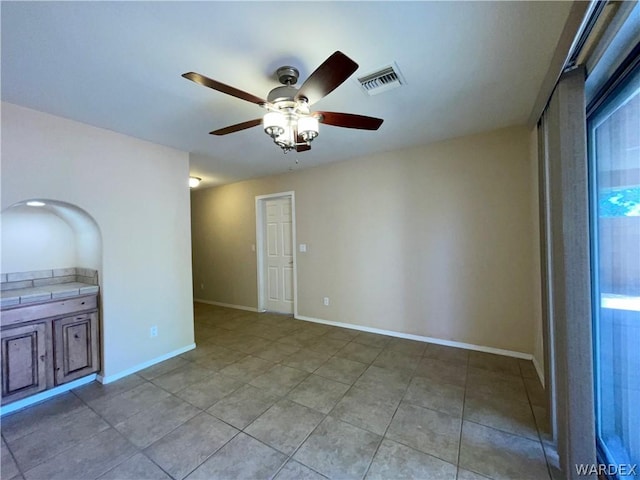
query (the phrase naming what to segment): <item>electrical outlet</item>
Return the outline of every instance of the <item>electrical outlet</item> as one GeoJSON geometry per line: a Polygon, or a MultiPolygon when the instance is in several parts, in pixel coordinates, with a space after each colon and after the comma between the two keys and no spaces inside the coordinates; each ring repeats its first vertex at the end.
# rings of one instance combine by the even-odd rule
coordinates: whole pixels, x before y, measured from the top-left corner
{"type": "Polygon", "coordinates": [[[204,290],[204,283],[201,283],[200,286],[201,290],[204,290]]]}
{"type": "Polygon", "coordinates": [[[151,338],[159,336],[158,335],[158,328],[157,326],[154,326],[150,327],[150,336],[151,338]]]}
{"type": "Polygon", "coordinates": [[[324,306],[329,306],[329,297],[325,297],[324,296],[323,301],[324,306]]]}

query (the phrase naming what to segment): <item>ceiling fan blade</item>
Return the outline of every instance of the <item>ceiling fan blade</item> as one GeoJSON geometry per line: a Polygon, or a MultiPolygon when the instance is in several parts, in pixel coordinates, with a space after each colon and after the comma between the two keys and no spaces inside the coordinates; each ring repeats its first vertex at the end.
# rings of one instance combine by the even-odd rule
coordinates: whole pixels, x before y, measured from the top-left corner
{"type": "Polygon", "coordinates": [[[340,85],[352,74],[357,70],[358,64],[345,55],[341,51],[336,51],[313,72],[301,86],[296,96],[296,101],[303,97],[307,99],[309,104],[313,104],[331,92],[340,85]]]}
{"type": "Polygon", "coordinates": [[[251,94],[209,78],[200,74],[193,72],[189,72],[182,75],[185,78],[199,84],[221,92],[235,97],[262,106],[268,103],[267,101],[251,94]]]}
{"type": "Polygon", "coordinates": [[[383,122],[383,119],[354,114],[334,112],[315,112],[315,115],[319,116],[319,122],[325,124],[341,127],[348,128],[370,130],[377,130],[383,122]]]}
{"type": "Polygon", "coordinates": [[[246,129],[262,124],[262,118],[257,119],[251,120],[223,128],[210,132],[210,134],[220,136],[225,135],[246,129]]]}

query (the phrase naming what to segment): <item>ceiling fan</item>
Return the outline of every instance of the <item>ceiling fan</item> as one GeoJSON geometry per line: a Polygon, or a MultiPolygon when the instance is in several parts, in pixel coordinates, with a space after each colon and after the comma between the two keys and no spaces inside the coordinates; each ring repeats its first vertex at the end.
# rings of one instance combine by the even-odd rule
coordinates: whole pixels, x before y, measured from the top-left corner
{"type": "Polygon", "coordinates": [[[270,91],[266,100],[194,72],[189,72],[182,75],[186,79],[221,92],[258,105],[268,112],[262,117],[209,132],[214,135],[225,135],[256,126],[262,123],[264,130],[285,153],[294,150],[301,152],[310,150],[311,141],[319,135],[319,123],[347,128],[370,130],[377,130],[383,122],[382,119],[360,115],[345,113],[320,111],[312,112],[310,106],[329,94],[357,70],[358,64],[341,52],[337,50],[319,66],[299,88],[294,87],[299,77],[299,72],[296,68],[289,66],[280,67],[276,72],[281,85],[270,91]]]}

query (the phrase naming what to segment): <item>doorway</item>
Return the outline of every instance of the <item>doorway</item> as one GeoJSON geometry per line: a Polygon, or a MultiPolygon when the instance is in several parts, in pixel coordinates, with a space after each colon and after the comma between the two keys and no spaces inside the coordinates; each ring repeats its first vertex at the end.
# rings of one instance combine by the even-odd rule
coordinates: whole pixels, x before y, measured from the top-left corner
{"type": "Polygon", "coordinates": [[[258,310],[287,314],[294,314],[296,310],[296,291],[297,277],[296,273],[295,204],[294,192],[284,192],[256,197],[256,245],[258,277],[258,310]]]}

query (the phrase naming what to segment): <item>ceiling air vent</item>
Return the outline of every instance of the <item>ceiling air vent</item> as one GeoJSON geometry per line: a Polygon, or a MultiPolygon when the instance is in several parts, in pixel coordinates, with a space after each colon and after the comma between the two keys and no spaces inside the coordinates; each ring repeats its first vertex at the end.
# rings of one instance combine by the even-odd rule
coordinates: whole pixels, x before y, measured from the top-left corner
{"type": "Polygon", "coordinates": [[[395,63],[394,63],[376,71],[357,78],[360,85],[367,95],[376,95],[401,86],[407,83],[395,63]]]}

